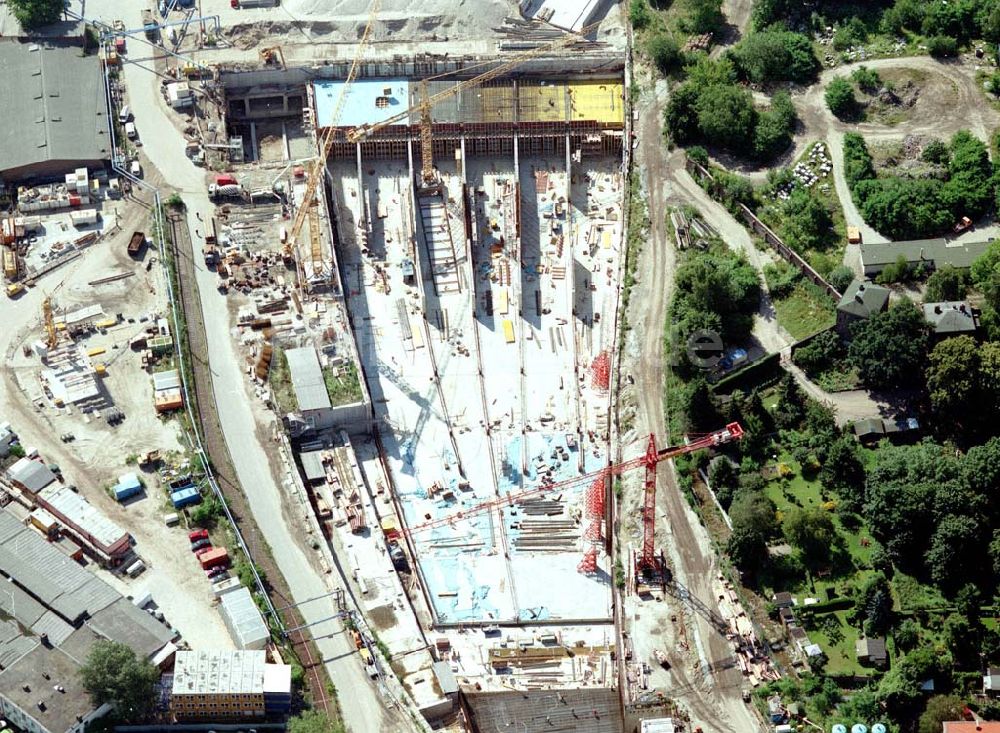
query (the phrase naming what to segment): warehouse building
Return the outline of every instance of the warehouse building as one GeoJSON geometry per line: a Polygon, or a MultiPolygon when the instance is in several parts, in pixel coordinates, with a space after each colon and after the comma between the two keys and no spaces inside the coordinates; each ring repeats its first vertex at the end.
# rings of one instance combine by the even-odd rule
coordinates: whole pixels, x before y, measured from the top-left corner
{"type": "Polygon", "coordinates": [[[5,509],[0,514],[0,715],[17,729],[31,733],[80,733],[88,722],[107,713],[107,707],[95,709],[78,679],[78,671],[93,645],[103,638],[127,644],[143,658],[152,657],[175,637],[173,632],[118,593],[115,589],[76,563],[5,509]]]}
{"type": "Polygon", "coordinates": [[[170,709],[177,720],[257,718],[289,712],[291,700],[291,666],[284,664],[268,664],[265,651],[199,650],[201,651],[177,651],[171,688],[170,709]]]}
{"type": "Polygon", "coordinates": [[[309,347],[290,349],[285,352],[297,404],[303,419],[311,429],[319,430],[331,427],[333,423],[333,412],[331,403],[315,348],[309,347]]]}
{"type": "Polygon", "coordinates": [[[110,156],[111,145],[99,57],[95,54],[83,56],[79,45],[71,42],[53,40],[26,42],[6,38],[0,42],[0,98],[18,101],[5,109],[5,123],[0,130],[0,178],[7,184],[62,178],[65,173],[81,167],[102,168],[110,156]]]}

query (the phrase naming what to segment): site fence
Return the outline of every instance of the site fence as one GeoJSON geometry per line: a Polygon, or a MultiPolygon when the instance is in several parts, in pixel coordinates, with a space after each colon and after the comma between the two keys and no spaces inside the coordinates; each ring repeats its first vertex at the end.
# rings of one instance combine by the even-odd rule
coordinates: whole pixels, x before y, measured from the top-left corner
{"type": "MultiPolygon", "coordinates": [[[[753,232],[764,239],[781,257],[801,272],[803,276],[823,289],[826,294],[838,301],[842,294],[827,281],[796,252],[765,224],[760,220],[750,208],[740,202],[738,206],[741,216],[753,232]]],[[[686,164],[687,171],[701,182],[708,181],[707,191],[714,197],[718,198],[718,189],[714,176],[705,168],[695,161],[688,158],[686,164]]]]}

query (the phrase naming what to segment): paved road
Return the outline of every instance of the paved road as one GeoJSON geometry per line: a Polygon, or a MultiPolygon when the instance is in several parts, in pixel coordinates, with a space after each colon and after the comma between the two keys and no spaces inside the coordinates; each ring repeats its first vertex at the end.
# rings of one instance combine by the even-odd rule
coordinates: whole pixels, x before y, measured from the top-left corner
{"type": "MultiPolygon", "coordinates": [[[[242,368],[242,357],[236,353],[224,296],[216,292],[216,275],[199,264],[197,274],[207,336],[213,347],[208,354],[220,423],[238,476],[262,535],[266,540],[295,600],[299,602],[329,593],[330,588],[296,540],[300,533],[293,520],[285,516],[281,488],[272,475],[268,454],[258,437],[242,368]]],[[[126,64],[125,72],[128,100],[136,118],[136,124],[150,162],[173,190],[180,192],[188,208],[192,225],[209,220],[215,209],[207,197],[205,173],[184,156],[185,140],[169,118],[159,93],[157,77],[141,65],[126,64]]],[[[377,690],[368,680],[339,621],[322,621],[334,611],[330,601],[317,601],[300,606],[300,612],[310,627],[333,683],[341,693],[338,697],[346,724],[357,733],[401,728],[398,716],[387,711],[377,690]]],[[[126,25],[138,27],[140,5],[128,7],[126,25]]],[[[196,249],[201,238],[191,231],[192,243],[196,249]]],[[[105,17],[108,22],[121,14],[113,11],[105,17]]]]}

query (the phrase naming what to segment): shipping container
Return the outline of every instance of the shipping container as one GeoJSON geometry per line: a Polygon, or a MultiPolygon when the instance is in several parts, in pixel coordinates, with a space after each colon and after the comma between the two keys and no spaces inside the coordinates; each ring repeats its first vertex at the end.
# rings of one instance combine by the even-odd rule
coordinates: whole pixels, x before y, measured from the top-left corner
{"type": "Polygon", "coordinates": [[[180,523],[180,515],[177,513],[170,513],[163,516],[165,525],[169,527],[174,526],[180,523]]]}
{"type": "Polygon", "coordinates": [[[216,186],[234,185],[238,185],[237,179],[233,176],[229,174],[220,174],[215,177],[215,182],[216,186]]]}
{"type": "Polygon", "coordinates": [[[175,509],[179,509],[191,505],[201,503],[201,497],[197,488],[193,487],[188,488],[171,494],[171,501],[175,509]]]}
{"type": "Polygon", "coordinates": [[[115,499],[120,502],[137,495],[141,493],[143,489],[142,485],[137,482],[129,484],[116,484],[113,488],[115,499]]]}
{"type": "Polygon", "coordinates": [[[80,209],[80,210],[70,212],[70,219],[72,224],[77,227],[95,224],[98,220],[98,213],[96,209],[80,209]]]}
{"type": "Polygon", "coordinates": [[[229,564],[229,557],[227,549],[223,547],[216,547],[203,554],[198,558],[203,570],[209,569],[213,567],[229,564]]]}

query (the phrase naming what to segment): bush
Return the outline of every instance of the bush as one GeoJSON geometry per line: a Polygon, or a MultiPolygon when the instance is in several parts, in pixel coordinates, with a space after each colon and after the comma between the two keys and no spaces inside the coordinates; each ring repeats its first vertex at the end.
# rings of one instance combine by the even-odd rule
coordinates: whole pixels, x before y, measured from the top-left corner
{"type": "Polygon", "coordinates": [[[757,120],[757,115],[750,92],[735,86],[716,85],[700,91],[695,107],[699,131],[709,143],[718,145],[736,152],[747,152],[757,120]]]}
{"type": "Polygon", "coordinates": [[[859,107],[852,84],[844,77],[837,77],[828,84],[824,95],[827,106],[834,115],[841,119],[851,119],[857,115],[859,107]]]}
{"type": "Polygon", "coordinates": [[[820,333],[806,344],[796,349],[793,353],[793,362],[808,374],[813,375],[818,374],[830,368],[836,359],[840,358],[844,352],[843,345],[835,332],[829,330],[820,333]]]}
{"type": "Polygon", "coordinates": [[[868,38],[868,32],[863,22],[858,17],[851,17],[847,22],[838,26],[834,32],[832,42],[834,48],[839,51],[845,50],[852,46],[858,45],[864,43],[868,38]]]}
{"type": "Polygon", "coordinates": [[[629,20],[635,30],[641,30],[647,27],[651,21],[652,15],[646,0],[631,0],[629,7],[629,20]]]}
{"type": "Polygon", "coordinates": [[[958,56],[958,43],[956,39],[946,36],[935,36],[928,39],[926,43],[930,55],[937,58],[951,58],[958,56]]]}
{"type": "Polygon", "coordinates": [[[774,95],[769,109],[759,114],[757,124],[754,130],[753,145],[753,153],[755,158],[762,161],[772,159],[790,146],[797,117],[790,96],[787,92],[779,92],[774,95]]]}
{"type": "Polygon", "coordinates": [[[953,216],[942,197],[942,183],[937,180],[895,178],[864,180],[859,182],[854,189],[856,199],[863,217],[867,223],[883,234],[894,240],[918,239],[933,236],[947,229],[953,220],[953,216]]]}
{"type": "Polygon", "coordinates": [[[862,136],[856,133],[845,133],[843,139],[843,145],[845,172],[845,177],[849,187],[853,190],[858,183],[863,180],[875,178],[875,171],[873,161],[862,136]]]}
{"type": "Polygon", "coordinates": [[[685,0],[687,13],[681,20],[681,29],[687,32],[699,34],[708,33],[714,33],[722,28],[725,22],[725,18],[721,10],[722,0],[685,0]]]}
{"type": "Polygon", "coordinates": [[[927,286],[924,301],[929,302],[956,301],[964,299],[968,291],[970,284],[968,270],[955,268],[950,265],[944,265],[931,274],[927,281],[927,286]]]}
{"type": "Polygon", "coordinates": [[[782,204],[783,221],[781,231],[786,243],[793,249],[800,253],[810,250],[821,249],[829,243],[835,235],[831,213],[820,199],[811,195],[807,189],[796,186],[790,195],[782,204]]]}
{"type": "Polygon", "coordinates": [[[764,274],[768,289],[772,297],[779,300],[785,298],[791,294],[795,287],[801,279],[801,273],[791,265],[783,261],[775,264],[769,264],[764,267],[764,274]]]}
{"type": "Polygon", "coordinates": [[[707,168],[710,162],[708,154],[705,148],[701,146],[692,146],[686,150],[686,154],[689,159],[707,168]]]}
{"type": "Polygon", "coordinates": [[[647,43],[647,52],[653,62],[661,73],[666,74],[678,67],[682,59],[680,47],[670,34],[661,31],[650,37],[647,43]]]}
{"type": "Polygon", "coordinates": [[[942,141],[934,139],[927,143],[921,154],[921,158],[924,162],[943,165],[948,163],[950,156],[948,145],[942,141]]]}
{"type": "Polygon", "coordinates": [[[843,293],[853,280],[855,276],[853,271],[848,266],[840,265],[834,268],[826,277],[827,281],[839,292],[843,293]]]}
{"type": "Polygon", "coordinates": [[[861,66],[852,73],[851,78],[858,86],[861,90],[869,93],[873,93],[879,90],[882,86],[882,80],[880,76],[876,71],[865,66],[861,66]]]}
{"type": "Polygon", "coordinates": [[[778,81],[788,81],[804,83],[814,80],[819,68],[819,62],[814,53],[810,39],[802,34],[776,28],[750,34],[734,46],[731,53],[737,68],[743,77],[755,83],[766,83],[778,81]]]}

